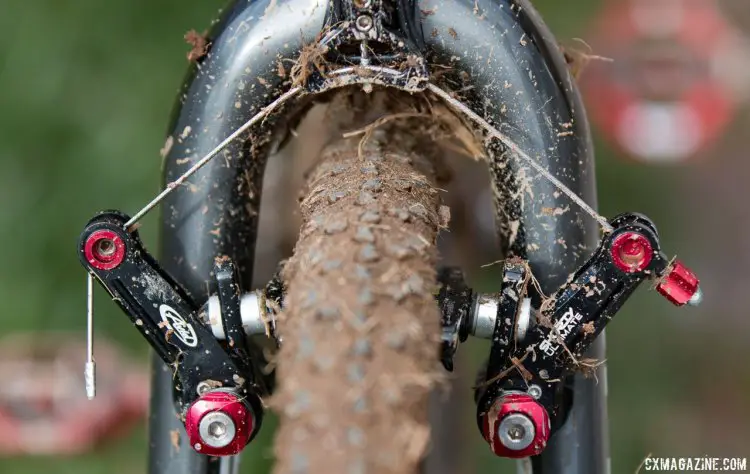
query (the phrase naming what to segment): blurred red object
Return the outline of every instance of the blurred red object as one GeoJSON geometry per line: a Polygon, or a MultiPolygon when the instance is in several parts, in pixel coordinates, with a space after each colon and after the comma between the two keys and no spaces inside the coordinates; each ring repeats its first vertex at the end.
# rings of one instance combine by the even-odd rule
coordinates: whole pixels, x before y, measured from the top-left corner
{"type": "Polygon", "coordinates": [[[0,340],[0,455],[71,454],[85,452],[104,439],[121,433],[134,425],[147,412],[149,393],[149,380],[147,370],[130,363],[109,343],[97,336],[96,358],[97,366],[97,396],[90,402],[85,395],[83,371],[86,351],[85,340],[77,335],[46,333],[42,334],[11,334],[0,340]]]}
{"type": "Polygon", "coordinates": [[[723,17],[716,0],[613,0],[608,2],[595,24],[591,46],[597,60],[590,62],[582,78],[587,107],[604,135],[632,159],[653,163],[681,162],[696,157],[719,137],[733,118],[740,96],[747,93],[749,56],[743,36],[723,17]]]}

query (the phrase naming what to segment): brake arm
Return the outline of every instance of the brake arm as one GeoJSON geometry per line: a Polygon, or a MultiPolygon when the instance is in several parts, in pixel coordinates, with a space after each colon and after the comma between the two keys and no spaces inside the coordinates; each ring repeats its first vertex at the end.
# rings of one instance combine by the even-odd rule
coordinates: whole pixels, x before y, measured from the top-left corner
{"type": "MultiPolygon", "coordinates": [[[[657,230],[649,219],[639,214],[624,214],[610,221],[613,228],[590,258],[542,307],[535,326],[528,330],[522,343],[511,350],[498,334],[508,336],[508,329],[503,330],[501,311],[497,314],[496,330],[487,373],[478,392],[477,420],[482,432],[496,454],[508,457],[521,457],[538,454],[543,450],[554,424],[559,425],[560,397],[564,378],[573,370],[596,365],[581,360],[585,352],[638,286],[646,279],[656,279],[656,290],[677,306],[699,303],[701,296],[697,277],[679,262],[670,262],[660,248],[657,230]],[[496,353],[509,354],[500,372],[496,353]],[[535,433],[529,438],[514,440],[510,433],[535,433]]],[[[514,308],[516,295],[501,294],[499,305],[514,308]]],[[[510,270],[506,262],[504,286],[510,270]]]]}
{"type": "Polygon", "coordinates": [[[145,249],[136,231],[127,232],[124,227],[128,217],[114,211],[101,213],[89,221],[81,235],[78,250],[81,263],[109,293],[164,362],[171,366],[177,380],[174,385],[175,399],[191,440],[202,434],[201,442],[190,444],[201,452],[212,455],[235,454],[258,432],[262,418],[261,394],[267,393],[263,378],[258,376],[247,356],[247,347],[235,328],[239,315],[239,290],[233,280],[233,268],[229,262],[217,262],[217,279],[224,321],[230,340],[226,350],[216,339],[209,328],[201,322],[200,313],[205,310],[194,303],[184,290],[160,267],[158,263],[145,249]],[[219,421],[234,427],[232,432],[233,440],[228,445],[209,437],[196,414],[216,411],[217,406],[227,418],[219,421]]]}

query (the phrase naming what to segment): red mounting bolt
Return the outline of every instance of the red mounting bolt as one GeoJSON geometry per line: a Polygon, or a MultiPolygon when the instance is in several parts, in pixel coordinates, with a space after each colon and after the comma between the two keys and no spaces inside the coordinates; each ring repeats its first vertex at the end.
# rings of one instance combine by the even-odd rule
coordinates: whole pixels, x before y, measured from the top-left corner
{"type": "Polygon", "coordinates": [[[197,452],[212,456],[225,456],[238,454],[248,443],[253,433],[255,426],[255,418],[251,408],[240,399],[235,393],[221,390],[214,390],[206,393],[193,403],[188,410],[185,422],[186,431],[191,445],[197,452]]]}
{"type": "Polygon", "coordinates": [[[528,395],[519,393],[512,393],[497,398],[490,409],[483,417],[483,434],[495,455],[500,457],[521,458],[540,454],[545,448],[550,435],[550,420],[545,408],[528,395]]]}
{"type": "Polygon", "coordinates": [[[668,273],[660,280],[656,287],[657,291],[675,305],[680,306],[687,304],[694,306],[699,305],[702,300],[702,292],[699,286],[699,280],[693,272],[678,261],[675,261],[670,268],[668,273]]]}
{"type": "Polygon", "coordinates": [[[101,270],[110,270],[115,268],[121,264],[125,256],[125,244],[121,237],[113,231],[101,229],[94,232],[87,237],[84,247],[84,251],[86,259],[94,268],[101,270]]]}
{"type": "Polygon", "coordinates": [[[634,273],[644,270],[649,264],[653,257],[653,249],[651,244],[645,236],[639,233],[633,232],[624,232],[615,238],[611,248],[611,254],[614,264],[622,271],[628,273],[634,273]]]}

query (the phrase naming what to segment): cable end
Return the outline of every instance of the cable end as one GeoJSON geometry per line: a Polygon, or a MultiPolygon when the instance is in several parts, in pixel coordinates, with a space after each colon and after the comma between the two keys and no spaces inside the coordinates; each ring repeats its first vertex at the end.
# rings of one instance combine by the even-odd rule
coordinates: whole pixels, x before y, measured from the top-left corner
{"type": "Polygon", "coordinates": [[[96,385],[95,364],[94,360],[87,363],[86,361],[84,374],[85,378],[85,385],[87,398],[91,400],[95,397],[96,393],[96,385]]]}

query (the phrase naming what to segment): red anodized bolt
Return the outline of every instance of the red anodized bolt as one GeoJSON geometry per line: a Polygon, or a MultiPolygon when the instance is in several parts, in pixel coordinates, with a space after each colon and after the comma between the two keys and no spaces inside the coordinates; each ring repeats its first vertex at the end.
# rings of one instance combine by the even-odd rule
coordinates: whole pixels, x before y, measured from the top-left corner
{"type": "Polygon", "coordinates": [[[483,434],[495,455],[500,457],[521,458],[540,454],[545,448],[550,435],[550,420],[545,408],[529,395],[520,393],[512,393],[497,398],[487,413],[483,415],[483,434]]]}
{"type": "Polygon", "coordinates": [[[87,262],[93,267],[100,270],[110,270],[115,268],[121,264],[125,256],[125,244],[121,237],[111,230],[102,229],[94,232],[87,238],[84,247],[84,251],[87,262]]]}
{"type": "Polygon", "coordinates": [[[192,404],[188,410],[185,421],[186,430],[190,444],[197,452],[212,456],[225,456],[237,454],[246,446],[253,433],[255,426],[255,418],[251,409],[234,393],[227,391],[217,390],[207,392],[192,404]]]}
{"type": "Polygon", "coordinates": [[[694,273],[680,262],[676,260],[670,268],[669,272],[660,280],[656,287],[657,291],[675,305],[679,307],[688,303],[696,305],[700,302],[701,297],[698,279],[694,273]]]}
{"type": "Polygon", "coordinates": [[[653,249],[651,244],[645,236],[636,232],[625,232],[616,237],[611,247],[611,254],[614,264],[622,271],[628,273],[638,272],[644,270],[649,264],[653,257],[653,249]]]}

